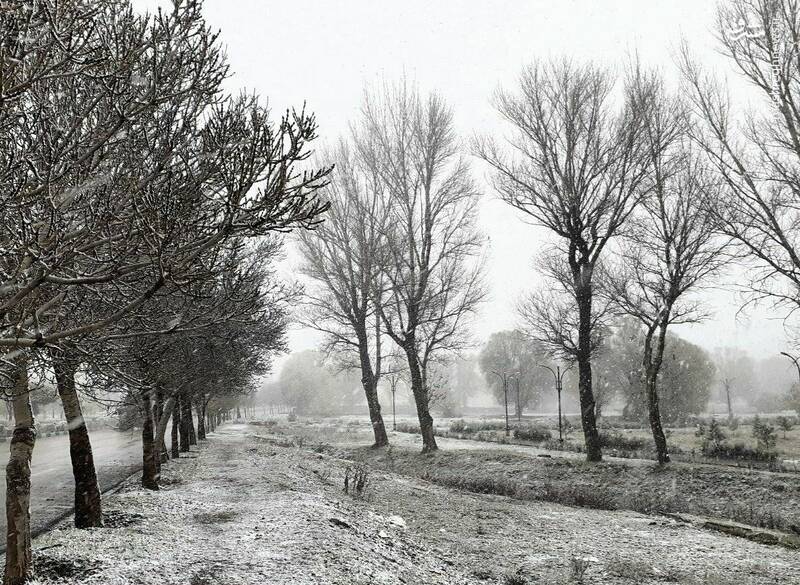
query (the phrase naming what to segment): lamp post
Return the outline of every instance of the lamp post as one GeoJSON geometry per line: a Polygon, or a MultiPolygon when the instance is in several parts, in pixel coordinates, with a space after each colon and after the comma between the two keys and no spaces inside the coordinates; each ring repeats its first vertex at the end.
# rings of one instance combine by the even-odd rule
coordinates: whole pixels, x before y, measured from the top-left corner
{"type": "Polygon", "coordinates": [[[516,390],[516,395],[517,413],[518,423],[521,423],[521,419],[522,409],[520,399],[520,374],[515,378],[516,390]]]}
{"type": "Polygon", "coordinates": [[[798,378],[800,381],[800,362],[799,364],[800,358],[795,357],[790,354],[786,352],[780,352],[780,354],[790,359],[794,364],[797,370],[798,374],[798,378]]]}
{"type": "Polygon", "coordinates": [[[508,381],[509,377],[506,373],[502,373],[495,371],[491,372],[496,375],[502,380],[503,386],[504,397],[505,415],[505,435],[508,436],[510,435],[509,419],[508,408],[508,398],[507,394],[508,388],[508,381]]]}
{"type": "Polygon", "coordinates": [[[558,419],[559,441],[562,445],[563,443],[562,410],[561,395],[563,387],[563,377],[571,368],[571,366],[562,372],[560,366],[556,366],[556,370],[554,370],[549,366],[540,364],[540,366],[548,370],[553,374],[554,378],[558,402],[558,419]]]}
{"type": "Polygon", "coordinates": [[[393,427],[393,431],[396,431],[396,411],[395,402],[396,388],[398,380],[395,374],[389,376],[391,395],[392,393],[392,409],[393,427]]]}

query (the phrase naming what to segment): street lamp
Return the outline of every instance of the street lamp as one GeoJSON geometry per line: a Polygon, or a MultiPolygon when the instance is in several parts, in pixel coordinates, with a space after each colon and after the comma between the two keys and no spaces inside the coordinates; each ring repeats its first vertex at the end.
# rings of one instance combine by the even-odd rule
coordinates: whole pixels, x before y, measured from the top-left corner
{"type": "Polygon", "coordinates": [[[396,431],[396,407],[395,405],[396,389],[398,381],[397,375],[393,374],[389,376],[390,388],[392,396],[392,409],[393,427],[393,431],[396,431]]]}
{"type": "Polygon", "coordinates": [[[558,417],[559,441],[562,445],[563,443],[562,410],[561,395],[563,387],[563,376],[570,370],[572,366],[566,369],[562,372],[559,365],[554,371],[550,366],[540,364],[540,367],[547,369],[553,374],[554,378],[558,401],[558,417]]]}
{"type": "Polygon", "coordinates": [[[504,397],[505,413],[505,435],[508,436],[510,435],[509,419],[508,408],[508,398],[507,394],[508,388],[508,382],[509,376],[505,372],[501,373],[496,371],[491,372],[496,375],[502,380],[503,386],[504,397]]]}
{"type": "Polygon", "coordinates": [[[794,364],[797,370],[798,374],[798,378],[800,379],[800,362],[799,364],[800,358],[792,356],[792,355],[786,352],[780,352],[780,354],[790,359],[794,364]]]}

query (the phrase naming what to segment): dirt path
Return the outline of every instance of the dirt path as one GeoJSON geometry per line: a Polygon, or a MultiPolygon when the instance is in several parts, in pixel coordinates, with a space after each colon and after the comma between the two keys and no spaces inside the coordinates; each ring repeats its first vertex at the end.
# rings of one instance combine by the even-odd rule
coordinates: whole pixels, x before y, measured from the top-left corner
{"type": "Polygon", "coordinates": [[[113,521],[109,528],[81,531],[66,527],[35,540],[35,558],[42,569],[41,584],[85,583],[94,585],[151,584],[379,584],[571,583],[572,557],[592,556],[584,584],[677,583],[757,585],[796,583],[800,560],[796,553],[690,528],[677,523],[626,512],[605,512],[464,493],[389,473],[372,472],[365,499],[343,494],[343,476],[349,463],[332,457],[255,438],[262,429],[233,424],[212,436],[198,451],[164,468],[165,486],[159,493],[145,492],[132,483],[105,502],[113,521]],[[72,571],[73,577],[56,579],[72,571]]]}

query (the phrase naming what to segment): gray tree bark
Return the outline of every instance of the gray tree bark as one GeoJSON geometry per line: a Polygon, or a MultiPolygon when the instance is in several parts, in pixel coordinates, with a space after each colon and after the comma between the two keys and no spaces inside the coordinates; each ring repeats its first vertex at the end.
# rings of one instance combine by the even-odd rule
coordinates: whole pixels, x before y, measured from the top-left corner
{"type": "Polygon", "coordinates": [[[75,487],[74,503],[75,509],[75,527],[83,529],[103,526],[101,493],[100,492],[89,434],[82,413],[82,409],[75,385],[75,376],[78,366],[69,357],[57,351],[51,351],[51,357],[59,395],[67,423],[70,445],[70,454],[75,487]]]}
{"type": "Polygon", "coordinates": [[[36,437],[35,424],[29,396],[27,365],[27,358],[23,357],[18,360],[12,405],[15,425],[10,446],[10,455],[6,470],[6,493],[7,543],[4,576],[4,585],[21,585],[31,578],[32,564],[30,514],[31,459],[36,437]]]}

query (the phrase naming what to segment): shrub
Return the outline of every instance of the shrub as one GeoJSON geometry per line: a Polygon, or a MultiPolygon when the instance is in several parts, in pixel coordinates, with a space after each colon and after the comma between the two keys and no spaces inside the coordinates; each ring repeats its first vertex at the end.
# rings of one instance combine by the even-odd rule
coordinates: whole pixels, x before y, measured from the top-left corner
{"type": "Polygon", "coordinates": [[[701,450],[706,456],[719,457],[718,453],[720,453],[725,447],[724,443],[727,437],[718,421],[712,417],[707,427],[704,425],[699,425],[696,435],[702,438],[701,450]]]}
{"type": "Polygon", "coordinates": [[[766,461],[772,460],[775,456],[773,453],[757,448],[753,448],[742,443],[736,443],[732,445],[724,442],[720,443],[709,443],[703,447],[703,454],[709,457],[713,457],[722,459],[741,460],[766,461]]]}
{"type": "Polygon", "coordinates": [[[476,431],[494,431],[505,430],[506,426],[505,421],[501,420],[487,420],[489,421],[484,420],[471,426],[476,431]]]}
{"type": "Polygon", "coordinates": [[[594,558],[582,556],[575,556],[571,558],[570,571],[570,575],[573,580],[578,583],[583,583],[585,574],[594,558]]]}
{"type": "Polygon", "coordinates": [[[517,568],[517,570],[513,572],[506,573],[503,578],[503,585],[528,585],[529,581],[523,572],[522,568],[517,568]]]}
{"type": "Polygon", "coordinates": [[[765,454],[773,454],[777,442],[777,438],[774,426],[762,421],[757,414],[753,421],[753,426],[752,433],[758,444],[758,450],[765,454]]]}
{"type": "Polygon", "coordinates": [[[791,431],[793,428],[793,421],[790,417],[782,416],[777,419],[778,425],[783,432],[783,438],[786,439],[786,433],[791,431]]]}
{"type": "Polygon", "coordinates": [[[516,427],[513,432],[515,439],[539,442],[547,441],[552,438],[552,434],[548,429],[531,425],[526,425],[524,426],[516,427]]]}
{"type": "Polygon", "coordinates": [[[363,497],[369,485],[369,472],[367,467],[360,465],[356,465],[347,468],[344,477],[344,492],[358,497],[363,497]]]}
{"type": "Polygon", "coordinates": [[[416,434],[420,434],[420,428],[418,424],[410,423],[401,423],[396,424],[396,430],[399,432],[416,434]]]}
{"type": "Polygon", "coordinates": [[[738,417],[733,416],[728,419],[727,425],[728,429],[732,431],[736,431],[738,429],[739,425],[739,421],[738,417]]]}
{"type": "Polygon", "coordinates": [[[473,428],[469,427],[463,419],[459,419],[451,422],[449,428],[449,432],[462,433],[474,432],[473,428]]]}
{"type": "Polygon", "coordinates": [[[615,432],[613,433],[600,432],[600,438],[601,446],[605,448],[619,449],[633,451],[643,450],[647,444],[647,440],[640,437],[628,437],[615,432]]]}
{"type": "Polygon", "coordinates": [[[288,422],[296,422],[298,419],[297,414],[293,411],[289,413],[287,418],[288,422]]]}

